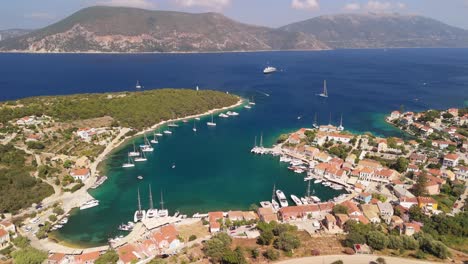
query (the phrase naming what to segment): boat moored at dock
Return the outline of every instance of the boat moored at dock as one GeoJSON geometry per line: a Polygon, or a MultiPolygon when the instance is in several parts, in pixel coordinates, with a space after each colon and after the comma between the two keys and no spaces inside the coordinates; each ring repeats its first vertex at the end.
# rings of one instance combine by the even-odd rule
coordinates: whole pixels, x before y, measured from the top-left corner
{"type": "Polygon", "coordinates": [[[291,194],[293,195],[290,195],[290,196],[294,203],[298,206],[303,205],[302,201],[295,195],[291,194]]]}
{"type": "Polygon", "coordinates": [[[280,203],[281,207],[286,207],[288,206],[288,202],[286,197],[282,190],[276,190],[276,195],[280,203]]]}
{"type": "Polygon", "coordinates": [[[91,208],[99,205],[99,201],[95,199],[91,199],[93,200],[90,200],[84,203],[80,206],[80,210],[83,210],[91,208]]]}

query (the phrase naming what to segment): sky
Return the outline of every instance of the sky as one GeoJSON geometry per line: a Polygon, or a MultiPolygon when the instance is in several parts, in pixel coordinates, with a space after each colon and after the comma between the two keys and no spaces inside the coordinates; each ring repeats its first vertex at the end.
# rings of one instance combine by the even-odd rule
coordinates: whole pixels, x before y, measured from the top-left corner
{"type": "Polygon", "coordinates": [[[396,13],[422,15],[439,20],[450,25],[468,29],[468,0],[0,0],[0,29],[21,28],[36,29],[58,21],[85,7],[97,5],[125,6],[159,10],[169,10],[189,12],[206,12],[210,11],[219,12],[233,19],[246,23],[272,27],[276,27],[322,15],[342,13],[396,13]]]}

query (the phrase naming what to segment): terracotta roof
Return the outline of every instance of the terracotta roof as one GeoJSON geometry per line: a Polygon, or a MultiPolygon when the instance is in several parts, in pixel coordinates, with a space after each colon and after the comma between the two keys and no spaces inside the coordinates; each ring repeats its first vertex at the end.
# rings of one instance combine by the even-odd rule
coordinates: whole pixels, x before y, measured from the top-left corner
{"type": "Polygon", "coordinates": [[[63,261],[62,260],[65,256],[65,254],[61,253],[55,253],[51,255],[48,258],[49,261],[59,262],[63,261]]]}
{"type": "Polygon", "coordinates": [[[418,202],[421,203],[426,204],[428,203],[437,204],[437,201],[431,197],[424,197],[418,196],[417,199],[418,202]]]}
{"type": "Polygon", "coordinates": [[[128,244],[121,247],[117,250],[120,260],[124,263],[129,263],[133,261],[138,259],[136,255],[132,253],[136,250],[135,248],[132,244],[128,244]]]}
{"type": "Polygon", "coordinates": [[[400,202],[418,203],[418,201],[416,197],[407,197],[405,196],[400,198],[400,202]]]}
{"type": "Polygon", "coordinates": [[[326,214],[325,217],[328,223],[329,222],[336,222],[336,220],[334,216],[330,214],[326,214]]]}
{"type": "Polygon", "coordinates": [[[387,177],[385,178],[390,178],[394,173],[394,171],[390,169],[383,169],[379,171],[376,173],[380,176],[387,177]]]}
{"type": "Polygon", "coordinates": [[[94,252],[92,252],[79,255],[75,256],[75,262],[82,263],[88,262],[92,262],[98,258],[99,258],[100,254],[99,250],[94,252]]]}
{"type": "Polygon", "coordinates": [[[73,169],[71,173],[71,174],[76,176],[81,175],[87,175],[89,173],[89,169],[85,168],[81,168],[83,169],[73,169]]]}
{"type": "Polygon", "coordinates": [[[345,223],[349,218],[349,216],[345,214],[337,214],[335,215],[337,219],[338,220],[342,223],[345,223]]]}
{"type": "Polygon", "coordinates": [[[360,212],[360,211],[356,204],[350,201],[346,201],[341,204],[342,205],[348,208],[348,214],[350,214],[354,212],[360,212]]]}
{"type": "Polygon", "coordinates": [[[446,155],[445,155],[444,159],[453,160],[455,160],[459,158],[460,157],[456,154],[451,153],[446,155]]]}
{"type": "Polygon", "coordinates": [[[219,219],[222,219],[223,217],[223,212],[218,211],[216,212],[210,212],[208,213],[209,221],[210,222],[214,222],[219,219]]]}
{"type": "Polygon", "coordinates": [[[421,228],[421,226],[415,223],[406,223],[402,224],[404,225],[406,229],[410,228],[414,229],[415,232],[419,232],[421,228]]]}
{"type": "Polygon", "coordinates": [[[243,212],[241,211],[229,211],[228,214],[228,218],[231,219],[242,219],[243,217],[243,212]]]}
{"type": "Polygon", "coordinates": [[[357,215],[359,216],[352,215],[354,216],[350,216],[350,219],[352,219],[356,221],[360,222],[364,224],[368,224],[369,222],[369,221],[366,217],[362,215],[357,215]]]}
{"type": "Polygon", "coordinates": [[[6,228],[14,225],[9,221],[7,220],[4,220],[0,222],[0,225],[4,226],[6,228]]]}
{"type": "Polygon", "coordinates": [[[365,168],[361,169],[362,174],[363,173],[370,174],[374,172],[374,170],[368,167],[363,167],[365,168]]]}
{"type": "Polygon", "coordinates": [[[0,228],[0,237],[2,237],[8,235],[9,233],[3,229],[0,228]]]}

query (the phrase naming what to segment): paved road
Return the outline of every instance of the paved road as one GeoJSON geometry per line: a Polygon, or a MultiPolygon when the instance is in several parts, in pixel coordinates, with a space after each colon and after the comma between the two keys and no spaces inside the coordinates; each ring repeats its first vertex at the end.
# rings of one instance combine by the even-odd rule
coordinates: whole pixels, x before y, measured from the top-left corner
{"type": "MultiPolygon", "coordinates": [[[[328,256],[323,256],[309,257],[293,259],[277,262],[279,264],[330,264],[337,260],[342,260],[344,264],[367,264],[371,262],[376,260],[379,256],[373,255],[330,255],[328,256]]],[[[402,258],[390,257],[386,256],[382,258],[384,258],[387,264],[418,264],[435,263],[437,262],[422,261],[402,258]]]]}

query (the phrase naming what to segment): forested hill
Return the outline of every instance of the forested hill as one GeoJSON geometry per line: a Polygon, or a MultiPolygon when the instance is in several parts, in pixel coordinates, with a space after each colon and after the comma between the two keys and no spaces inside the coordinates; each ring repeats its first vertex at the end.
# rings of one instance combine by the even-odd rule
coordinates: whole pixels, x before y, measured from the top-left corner
{"type": "Polygon", "coordinates": [[[29,206],[34,203],[39,203],[43,199],[49,196],[54,192],[52,187],[38,179],[32,177],[31,174],[35,169],[35,165],[31,161],[34,159],[29,155],[27,155],[24,151],[16,149],[13,145],[0,145],[0,213],[7,213],[16,212],[21,209],[29,206]]]}
{"type": "Polygon", "coordinates": [[[62,96],[54,96],[34,97],[5,102],[0,109],[0,122],[4,123],[10,120],[26,116],[35,115],[39,116],[44,115],[50,116],[59,121],[68,121],[109,116],[113,118],[116,125],[138,129],[149,127],[163,120],[203,113],[211,109],[224,107],[232,105],[238,101],[239,97],[221,92],[206,90],[199,91],[184,89],[159,89],[136,92],[128,92],[93,94],[82,94],[62,96]]]}

